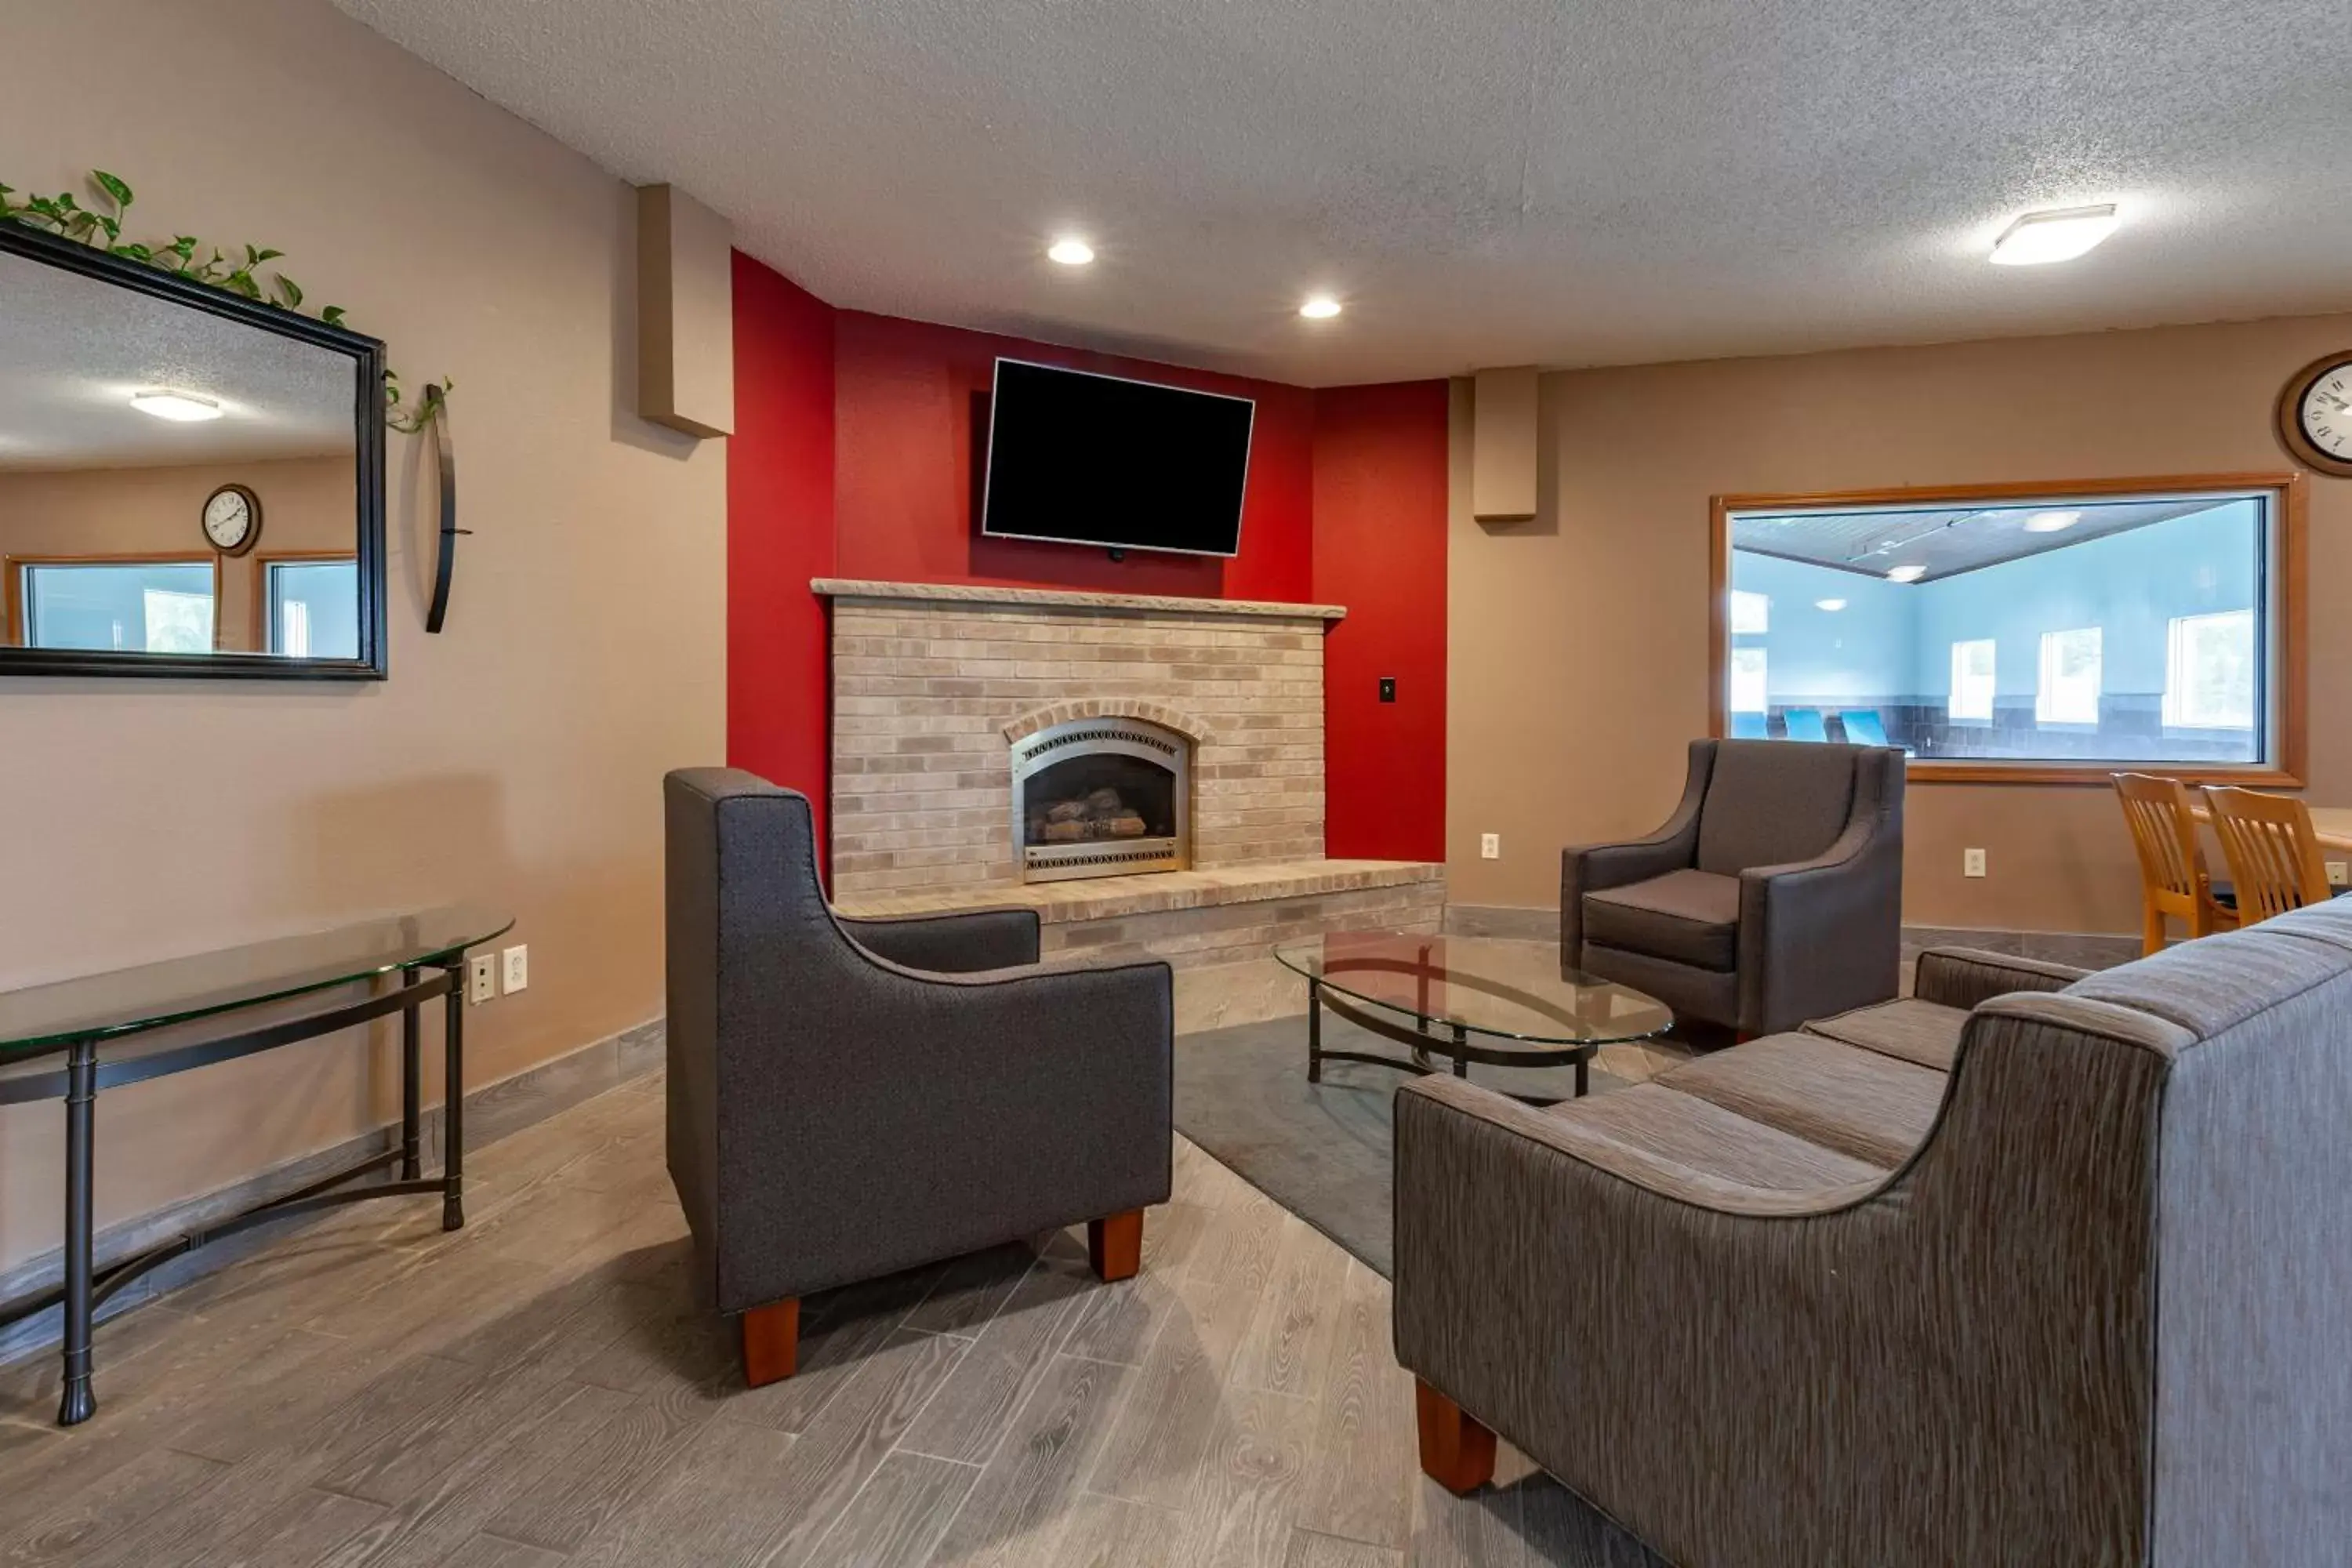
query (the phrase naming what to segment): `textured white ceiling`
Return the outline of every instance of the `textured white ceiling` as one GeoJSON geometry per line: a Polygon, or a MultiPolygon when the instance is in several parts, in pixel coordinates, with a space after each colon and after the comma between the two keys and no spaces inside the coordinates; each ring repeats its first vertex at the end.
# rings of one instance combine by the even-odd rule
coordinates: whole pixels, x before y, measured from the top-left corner
{"type": "Polygon", "coordinates": [[[1077,0],[335,0],[337,5],[634,182],[676,181],[735,220],[740,245],[835,303],[1323,384],[1455,373],[1486,363],[1622,363],[2352,308],[2352,67],[2343,0],[1171,0],[1150,5],[1077,0]],[[1983,260],[1994,236],[2025,209],[2118,201],[2125,228],[2086,259],[2049,268],[1995,268],[1983,260]],[[1084,272],[1055,268],[1038,253],[1062,229],[1091,237],[1101,259],[1084,272]],[[1317,324],[1294,313],[1310,289],[1342,296],[1346,315],[1317,324]]]}
{"type": "Polygon", "coordinates": [[[0,470],[139,466],[347,454],[354,448],[354,363],[348,356],[9,253],[0,256],[0,470]],[[133,408],[129,399],[142,391],[173,391],[212,399],[225,411],[217,421],[170,423],[133,408]]]}

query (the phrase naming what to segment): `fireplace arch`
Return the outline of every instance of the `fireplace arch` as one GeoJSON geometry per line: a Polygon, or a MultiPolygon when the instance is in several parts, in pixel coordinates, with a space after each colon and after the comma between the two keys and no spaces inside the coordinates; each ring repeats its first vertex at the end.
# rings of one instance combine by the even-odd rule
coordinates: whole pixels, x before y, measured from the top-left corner
{"type": "Polygon", "coordinates": [[[1191,865],[1192,741],[1181,731],[1137,717],[1106,717],[1072,720],[1038,730],[1012,745],[1012,830],[1024,881],[1045,881],[1182,869],[1191,865]]]}

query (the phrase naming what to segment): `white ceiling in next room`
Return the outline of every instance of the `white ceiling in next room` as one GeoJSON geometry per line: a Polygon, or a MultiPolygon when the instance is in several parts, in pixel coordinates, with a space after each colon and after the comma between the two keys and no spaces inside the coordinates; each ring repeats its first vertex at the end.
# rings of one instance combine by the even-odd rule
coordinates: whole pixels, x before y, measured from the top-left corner
{"type": "Polygon", "coordinates": [[[2352,75],[2342,0],[1168,0],[1152,5],[1034,0],[790,4],[773,0],[334,0],[342,9],[634,182],[675,181],[734,220],[740,246],[839,304],[1321,384],[1450,374],[1489,363],[1614,363],[2258,316],[2352,308],[2352,75]],[[2084,258],[2042,268],[1990,266],[1991,245],[2024,212],[2108,203],[2119,207],[2116,236],[2084,258]],[[1064,237],[1093,247],[1091,265],[1055,266],[1044,249],[1064,237]],[[1322,294],[1345,306],[1330,320],[1302,319],[1299,302],[1322,294]]]}

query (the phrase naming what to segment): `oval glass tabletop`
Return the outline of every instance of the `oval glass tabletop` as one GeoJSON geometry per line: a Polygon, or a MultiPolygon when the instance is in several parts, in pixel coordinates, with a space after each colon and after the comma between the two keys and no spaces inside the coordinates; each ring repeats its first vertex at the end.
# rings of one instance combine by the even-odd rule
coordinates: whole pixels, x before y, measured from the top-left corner
{"type": "Polygon", "coordinates": [[[508,914],[477,907],[457,906],[381,919],[0,994],[0,1063],[50,1052],[75,1041],[112,1038],[436,963],[505,933],[514,923],[508,914]]]}
{"type": "Polygon", "coordinates": [[[1344,996],[1426,1022],[1433,1029],[1458,1029],[1537,1048],[1618,1043],[1651,1037],[1673,1026],[1673,1013],[1664,1003],[1627,986],[1559,965],[1557,949],[1532,942],[1387,931],[1331,933],[1277,947],[1275,957],[1286,966],[1344,996]]]}

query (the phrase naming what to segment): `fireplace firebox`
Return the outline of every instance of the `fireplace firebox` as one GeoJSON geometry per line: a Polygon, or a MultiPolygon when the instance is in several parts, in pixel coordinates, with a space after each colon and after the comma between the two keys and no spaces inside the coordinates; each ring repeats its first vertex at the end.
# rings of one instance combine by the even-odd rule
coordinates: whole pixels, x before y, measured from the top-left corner
{"type": "Polygon", "coordinates": [[[1043,729],[1013,746],[1013,829],[1024,881],[1045,881],[1181,869],[1190,865],[1191,742],[1179,732],[1140,720],[1119,718],[1076,721],[1043,729]]]}

